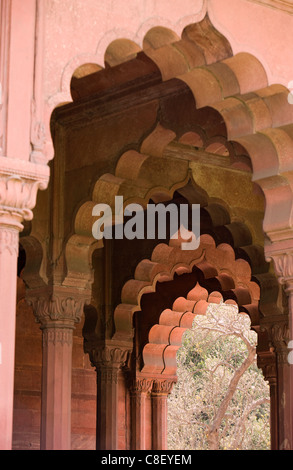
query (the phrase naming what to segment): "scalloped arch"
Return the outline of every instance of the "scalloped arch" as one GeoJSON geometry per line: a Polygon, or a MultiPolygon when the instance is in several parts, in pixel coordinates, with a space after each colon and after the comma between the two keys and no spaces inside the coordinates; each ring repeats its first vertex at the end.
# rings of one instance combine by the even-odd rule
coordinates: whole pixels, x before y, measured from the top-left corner
{"type": "Polygon", "coordinates": [[[210,293],[197,282],[194,288],[188,293],[186,297],[178,297],[173,304],[172,309],[164,309],[160,315],[158,323],[152,326],[149,332],[148,342],[144,347],[142,352],[143,364],[140,374],[145,375],[149,375],[176,376],[177,366],[177,361],[176,356],[177,352],[182,345],[182,339],[185,332],[192,328],[194,320],[197,315],[205,315],[210,304],[223,304],[236,306],[238,308],[237,302],[233,299],[227,299],[224,301],[222,294],[218,291],[214,291],[210,293]]]}
{"type": "MultiPolygon", "coordinates": [[[[268,239],[268,245],[281,235],[286,238],[292,231],[293,191],[292,167],[293,139],[293,108],[287,101],[288,90],[280,85],[268,85],[266,73],[260,61],[250,53],[241,52],[234,55],[227,39],[215,29],[207,16],[201,22],[185,26],[180,38],[163,28],[159,43],[139,53],[147,57],[146,68],[141,73],[151,70],[161,78],[162,86],[174,78],[188,100],[188,112],[184,114],[185,124],[176,121],[177,106],[182,110],[177,100],[166,106],[163,122],[159,120],[154,130],[143,141],[139,150],[128,150],[121,155],[113,174],[103,174],[96,183],[91,200],[82,205],[77,212],[75,223],[75,233],[68,243],[72,249],[66,251],[74,254],[74,248],[87,239],[92,246],[90,211],[95,203],[104,202],[113,207],[115,195],[123,195],[126,202],[146,203],[150,197],[160,200],[167,200],[178,189],[190,182],[192,157],[186,158],[172,150],[173,143],[182,143],[185,149],[199,145],[221,159],[220,164],[252,173],[252,181],[260,187],[266,201],[263,227],[268,239]]],[[[119,61],[127,61],[122,65],[129,66],[129,74],[123,79],[124,68],[115,67],[95,73],[95,84],[90,93],[95,93],[95,85],[100,94],[120,84],[124,86],[138,76],[140,62],[135,59],[127,60],[127,55],[134,43],[127,41],[126,56],[119,54],[119,61]],[[103,81],[103,77],[109,77],[114,69],[116,75],[113,83],[109,80],[103,81]]],[[[81,98],[90,98],[86,86],[83,91],[81,78],[80,83],[81,98]]]]}
{"type": "Polygon", "coordinates": [[[116,308],[114,312],[115,332],[112,340],[131,341],[133,336],[133,313],[140,311],[142,296],[155,291],[157,283],[169,281],[174,279],[175,274],[179,276],[185,273],[191,273],[195,267],[203,279],[214,279],[223,291],[229,292],[230,298],[235,300],[246,312],[251,314],[252,319],[257,325],[258,319],[255,314],[260,297],[260,288],[258,284],[251,280],[251,269],[247,261],[235,258],[235,253],[232,247],[226,244],[216,245],[214,239],[209,235],[201,235],[199,248],[193,251],[183,251],[180,247],[181,238],[170,240],[169,244],[158,244],[153,251],[151,258],[142,260],[137,266],[133,279],[126,282],[121,293],[121,302],[116,308]]]}

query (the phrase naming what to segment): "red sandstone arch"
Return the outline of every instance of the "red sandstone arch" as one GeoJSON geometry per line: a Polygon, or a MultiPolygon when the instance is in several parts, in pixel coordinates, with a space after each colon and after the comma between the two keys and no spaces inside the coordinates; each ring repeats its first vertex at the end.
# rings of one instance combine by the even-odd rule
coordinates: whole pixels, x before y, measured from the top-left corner
{"type": "Polygon", "coordinates": [[[169,245],[159,244],[153,251],[151,259],[142,260],[137,267],[133,279],[126,282],[121,292],[121,304],[117,306],[114,313],[115,329],[113,339],[127,342],[132,340],[133,334],[133,314],[141,309],[140,303],[143,295],[155,291],[157,283],[172,280],[175,274],[179,275],[190,272],[195,267],[199,270],[204,279],[216,279],[222,290],[231,292],[231,298],[235,299],[238,305],[242,306],[245,311],[250,314],[253,324],[257,325],[259,321],[258,312],[258,304],[260,297],[260,290],[259,285],[251,280],[251,269],[247,261],[240,259],[235,259],[235,254],[233,248],[226,244],[216,245],[212,237],[208,235],[201,235],[200,240],[200,245],[198,249],[193,251],[182,251],[180,247],[180,239],[170,241],[169,245]]]}
{"type": "MultiPolygon", "coordinates": [[[[209,294],[207,290],[202,288],[198,282],[195,287],[189,292],[186,298],[180,297],[176,299],[171,309],[166,309],[160,314],[159,323],[154,325],[149,332],[149,342],[143,347],[143,367],[140,374],[158,374],[170,376],[176,375],[177,366],[176,355],[178,350],[182,344],[182,336],[187,330],[192,328],[193,322],[197,315],[205,315],[209,304],[220,304],[223,300],[222,294],[215,291],[209,294]]],[[[231,299],[223,303],[239,306],[235,300],[231,299]]]]}
{"type": "MultiPolygon", "coordinates": [[[[207,17],[201,23],[186,27],[179,38],[168,31],[150,31],[146,38],[142,52],[129,42],[114,42],[106,53],[107,68],[80,78],[73,77],[71,88],[74,105],[82,107],[92,103],[94,112],[108,126],[107,103],[114,111],[124,106],[137,106],[137,96],[146,92],[159,106],[148,128],[148,136],[142,128],[139,143],[133,147],[128,142],[116,158],[112,172],[101,175],[97,181],[90,199],[79,207],[75,216],[74,230],[66,244],[67,274],[62,285],[89,289],[91,284],[91,254],[94,249],[103,245],[92,238],[92,207],[99,202],[108,203],[112,208],[115,195],[124,195],[125,203],[134,202],[146,203],[151,197],[157,201],[170,199],[176,190],[187,186],[191,180],[191,163],[200,159],[193,150],[202,149],[215,160],[217,167],[234,168],[249,173],[264,195],[266,204],[264,213],[265,251],[275,240],[291,238],[292,192],[293,110],[287,101],[288,90],[283,86],[269,84],[261,63],[253,56],[244,52],[234,56],[227,40],[214,29],[207,17]]],[[[246,260],[236,258],[234,249],[227,244],[217,245],[211,236],[203,235],[198,251],[186,253],[172,245],[159,245],[154,251],[151,259],[142,261],[137,268],[133,279],[123,286],[121,304],[117,306],[114,316],[116,331],[111,341],[115,345],[133,346],[133,316],[140,308],[140,301],[145,294],[155,291],[157,284],[197,268],[204,280],[213,279],[217,281],[221,295],[231,293],[231,298],[249,314],[256,329],[259,323],[259,306],[266,303],[268,315],[279,311],[270,301],[270,274],[266,272],[269,287],[260,293],[257,279],[252,280],[252,272],[247,259],[253,256],[253,243],[246,245],[246,260]]],[[[174,354],[184,323],[190,321],[191,315],[182,316],[176,303],[176,310],[179,315],[164,311],[159,320],[151,329],[149,342],[144,349],[144,367],[154,366],[159,376],[166,376],[166,364],[170,373],[174,364],[174,354]],[[157,363],[151,365],[148,349],[153,352],[154,345],[160,345],[157,363]],[[159,337],[166,342],[157,343],[159,337]]],[[[197,308],[205,306],[208,299],[198,299],[197,308]]]]}
{"type": "Polygon", "coordinates": [[[181,92],[177,97],[164,103],[164,113],[156,123],[154,131],[144,139],[139,149],[128,150],[119,157],[114,174],[104,174],[98,180],[93,191],[92,200],[84,203],[76,213],[74,233],[66,244],[68,272],[65,284],[77,283],[78,273],[76,260],[82,252],[84,261],[82,276],[85,286],[91,282],[90,260],[94,242],[91,232],[92,224],[91,212],[94,205],[99,202],[107,203],[112,207],[115,195],[123,195],[126,203],[135,201],[144,204],[152,197],[159,200],[169,199],[176,189],[185,185],[190,179],[190,159],[177,156],[171,157],[173,142],[187,147],[200,147],[221,157],[218,163],[252,172],[252,181],[258,184],[264,194],[266,202],[263,228],[268,238],[267,245],[271,244],[280,233],[286,238],[291,229],[292,197],[291,155],[293,150],[293,108],[288,102],[288,90],[280,85],[269,85],[264,69],[256,58],[244,52],[234,56],[228,42],[212,25],[208,17],[199,23],[187,26],[180,37],[162,28],[151,30],[146,36],[142,50],[127,40],[116,41],[108,47],[106,68],[72,80],[72,93],[73,101],[96,99],[118,91],[131,96],[131,89],[148,77],[153,77],[147,87],[162,83],[161,92],[171,84],[181,92]],[[162,166],[164,170],[164,179],[160,178],[162,166]]]}
{"type": "MultiPolygon", "coordinates": [[[[122,299],[125,303],[118,306],[115,311],[115,321],[116,331],[112,339],[114,345],[130,343],[134,331],[132,321],[135,312],[138,312],[135,324],[137,329],[138,322],[144,323],[147,311],[142,308],[142,298],[155,291],[159,283],[164,283],[188,273],[195,268],[200,279],[186,295],[177,297],[170,308],[165,308],[160,311],[158,319],[149,329],[147,342],[140,344],[142,359],[141,364],[134,360],[130,371],[133,387],[130,391],[131,395],[132,431],[133,448],[142,449],[150,439],[149,432],[153,433],[152,448],[159,449],[166,448],[167,422],[167,405],[166,399],[177,379],[177,365],[176,354],[182,343],[182,337],[187,329],[191,329],[195,316],[205,314],[210,303],[217,304],[223,303],[237,306],[239,314],[244,313],[249,315],[251,322],[251,328],[255,330],[258,336],[258,365],[262,368],[262,361],[265,356],[265,363],[269,363],[273,371],[276,357],[270,348],[267,335],[259,328],[260,316],[259,306],[261,291],[258,284],[251,280],[251,269],[247,261],[235,258],[235,253],[232,247],[224,243],[217,246],[211,235],[202,235],[199,249],[192,252],[184,252],[179,248],[180,240],[171,240],[169,245],[159,244],[154,250],[150,260],[142,260],[138,265],[133,279],[127,282],[122,291],[122,299]],[[146,425],[149,419],[146,415],[150,402],[153,410],[153,423],[146,425]],[[218,290],[213,290],[211,281],[217,281],[218,290]]],[[[272,397],[271,404],[271,416],[277,416],[276,401],[272,397]]],[[[272,444],[275,438],[276,427],[271,426],[272,444]]],[[[134,344],[141,340],[135,337],[134,344]]]]}

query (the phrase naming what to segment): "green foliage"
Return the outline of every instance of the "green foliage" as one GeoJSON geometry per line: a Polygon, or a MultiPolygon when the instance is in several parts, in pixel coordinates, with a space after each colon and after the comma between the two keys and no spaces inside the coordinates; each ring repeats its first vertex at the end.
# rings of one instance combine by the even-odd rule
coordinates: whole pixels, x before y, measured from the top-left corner
{"type": "Polygon", "coordinates": [[[269,449],[270,441],[269,416],[269,388],[256,364],[255,346],[257,338],[256,333],[251,330],[248,315],[239,314],[237,308],[223,304],[219,306],[211,305],[206,316],[196,316],[193,329],[185,333],[182,346],[177,354],[178,370],[178,380],[168,400],[168,445],[170,449],[205,449],[216,448],[224,450],[244,449],[264,450],[269,449]],[[244,362],[250,358],[252,352],[254,357],[246,371],[242,371],[244,362]],[[220,425],[214,429],[220,415],[220,425]],[[230,396],[231,389],[235,392],[230,396]],[[237,386],[233,389],[236,380],[237,386]]]}

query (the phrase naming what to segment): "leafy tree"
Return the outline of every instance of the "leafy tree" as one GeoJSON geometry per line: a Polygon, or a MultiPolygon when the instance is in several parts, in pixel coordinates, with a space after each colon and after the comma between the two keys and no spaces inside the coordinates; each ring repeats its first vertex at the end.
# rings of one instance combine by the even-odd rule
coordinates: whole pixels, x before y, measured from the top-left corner
{"type": "Polygon", "coordinates": [[[239,313],[235,306],[224,304],[210,304],[206,315],[195,317],[193,328],[185,333],[183,343],[177,355],[178,369],[178,381],[168,399],[168,449],[204,450],[233,450],[237,449],[256,450],[269,450],[270,442],[269,413],[269,387],[256,363],[256,347],[257,337],[255,332],[251,330],[249,317],[245,314],[239,313]]]}

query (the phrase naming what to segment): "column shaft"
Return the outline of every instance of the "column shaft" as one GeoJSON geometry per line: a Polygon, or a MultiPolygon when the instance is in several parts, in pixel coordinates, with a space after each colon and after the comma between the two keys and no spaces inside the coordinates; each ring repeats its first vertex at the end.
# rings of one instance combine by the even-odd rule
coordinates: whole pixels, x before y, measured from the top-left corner
{"type": "Polygon", "coordinates": [[[118,439],[118,432],[119,426],[125,426],[125,420],[123,423],[119,412],[118,403],[120,379],[122,373],[122,369],[127,360],[129,352],[129,345],[121,345],[110,341],[95,346],[89,351],[91,363],[96,368],[97,376],[97,431],[96,442],[97,450],[118,450],[119,446],[118,439]]]}
{"type": "Polygon", "coordinates": [[[147,450],[147,437],[146,433],[150,431],[151,427],[150,418],[147,414],[146,411],[147,398],[150,393],[152,387],[153,381],[150,377],[137,377],[132,381],[132,385],[130,389],[131,405],[131,448],[134,450],[147,450]]]}
{"type": "Polygon", "coordinates": [[[48,450],[70,450],[71,446],[71,386],[72,364],[72,340],[73,332],[72,328],[43,328],[43,358],[42,381],[42,405],[41,428],[41,449],[48,450]]]}
{"type": "Polygon", "coordinates": [[[152,407],[152,450],[163,450],[167,449],[167,399],[172,389],[173,385],[176,381],[176,377],[168,378],[160,378],[153,381],[152,389],[151,393],[152,407]]]}
{"type": "Polygon", "coordinates": [[[108,367],[102,366],[97,369],[97,446],[97,450],[118,450],[118,423],[119,419],[118,412],[118,368],[110,365],[108,367]]]}
{"type": "Polygon", "coordinates": [[[12,446],[13,414],[14,372],[15,350],[15,332],[16,310],[17,266],[18,246],[19,230],[10,226],[0,225],[0,421],[1,425],[0,440],[0,450],[10,450],[12,446]]]}
{"type": "Polygon", "coordinates": [[[152,450],[163,450],[167,449],[167,394],[156,394],[152,393],[152,450]]]}
{"type": "Polygon", "coordinates": [[[71,387],[72,365],[72,353],[73,331],[75,323],[79,322],[83,313],[84,304],[87,298],[86,292],[80,291],[61,286],[44,286],[39,289],[27,290],[27,301],[32,305],[35,316],[40,323],[43,336],[42,381],[41,443],[41,450],[69,450],[71,446],[71,387]]]}

